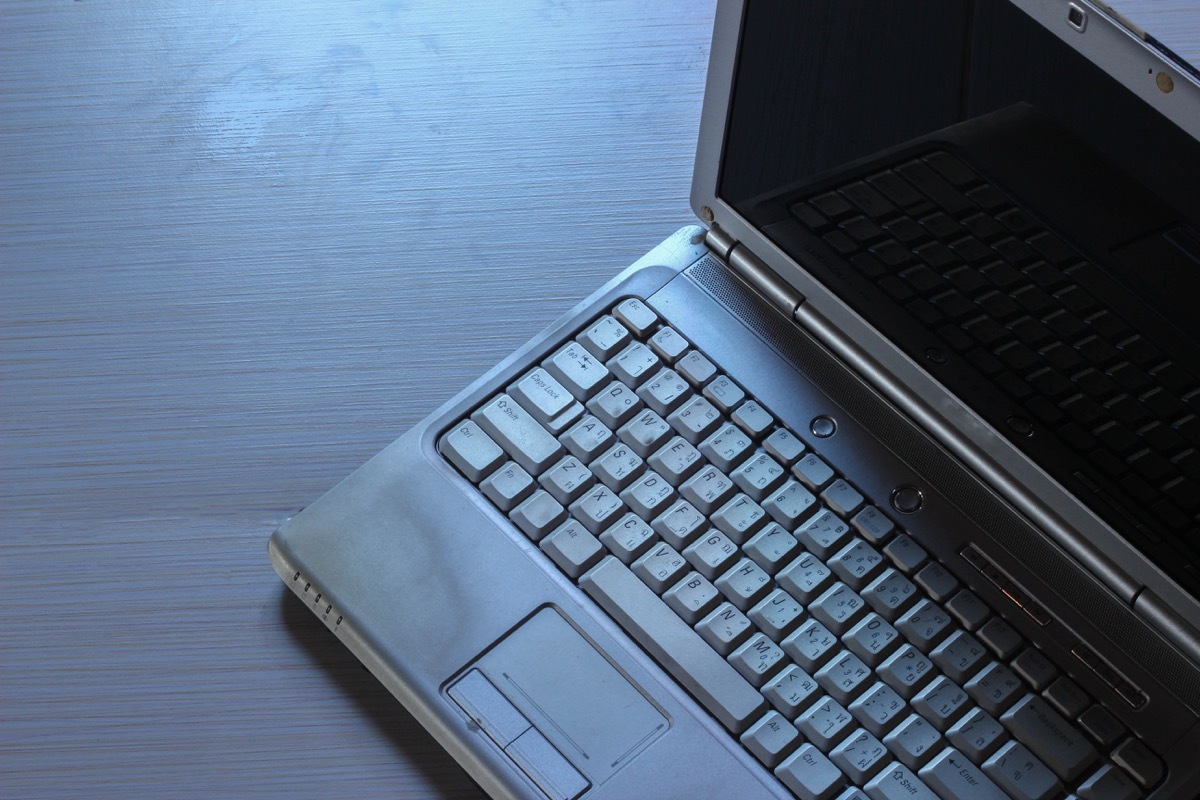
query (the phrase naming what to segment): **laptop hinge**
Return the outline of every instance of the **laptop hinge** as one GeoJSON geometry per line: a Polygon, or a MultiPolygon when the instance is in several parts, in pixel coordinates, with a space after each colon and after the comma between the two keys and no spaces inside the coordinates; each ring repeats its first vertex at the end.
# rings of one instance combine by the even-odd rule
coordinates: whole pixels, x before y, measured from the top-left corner
{"type": "Polygon", "coordinates": [[[705,235],[705,243],[713,253],[726,262],[738,276],[770,303],[789,317],[793,317],[797,309],[804,301],[804,296],[785,283],[763,262],[742,243],[734,239],[714,223],[705,235]]]}

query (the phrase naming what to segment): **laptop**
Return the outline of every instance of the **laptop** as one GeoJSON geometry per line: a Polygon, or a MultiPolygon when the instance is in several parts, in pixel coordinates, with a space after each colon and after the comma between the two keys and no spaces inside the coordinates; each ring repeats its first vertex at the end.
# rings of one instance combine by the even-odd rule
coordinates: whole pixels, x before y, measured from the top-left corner
{"type": "Polygon", "coordinates": [[[822,800],[961,798],[1194,798],[1200,782],[1200,246],[1200,76],[1135,25],[1100,3],[1052,0],[897,3],[724,0],[718,5],[691,197],[700,224],[682,228],[274,533],[268,550],[278,575],[494,798],[818,798],[822,800]]]}

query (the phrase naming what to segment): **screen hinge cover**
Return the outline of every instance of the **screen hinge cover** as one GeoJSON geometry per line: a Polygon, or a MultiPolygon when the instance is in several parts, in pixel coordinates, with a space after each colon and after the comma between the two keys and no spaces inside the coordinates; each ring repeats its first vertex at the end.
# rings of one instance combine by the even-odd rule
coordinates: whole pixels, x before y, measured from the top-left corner
{"type": "Polygon", "coordinates": [[[805,300],[804,296],[785,283],[775,272],[749,250],[746,245],[734,239],[714,223],[705,235],[705,243],[713,253],[727,263],[737,275],[775,307],[791,318],[805,300]]]}

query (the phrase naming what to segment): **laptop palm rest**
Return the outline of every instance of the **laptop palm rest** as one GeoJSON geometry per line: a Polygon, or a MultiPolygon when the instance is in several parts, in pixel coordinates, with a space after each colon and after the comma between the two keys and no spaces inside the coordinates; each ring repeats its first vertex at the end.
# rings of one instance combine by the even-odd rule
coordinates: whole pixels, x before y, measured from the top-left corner
{"type": "Polygon", "coordinates": [[[471,668],[448,687],[447,694],[520,768],[552,798],[575,798],[591,785],[603,783],[670,728],[669,720],[554,608],[543,608],[472,663],[471,668]]]}

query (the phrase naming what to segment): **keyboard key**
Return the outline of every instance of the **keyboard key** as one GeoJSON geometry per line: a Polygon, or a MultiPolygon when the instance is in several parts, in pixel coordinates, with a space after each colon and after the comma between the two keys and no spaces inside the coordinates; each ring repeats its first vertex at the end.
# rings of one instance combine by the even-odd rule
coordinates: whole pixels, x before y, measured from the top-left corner
{"type": "Polygon", "coordinates": [[[720,593],[708,579],[693,570],[663,595],[665,602],[685,621],[690,625],[694,625],[703,617],[713,610],[721,600],[720,593]]]}
{"type": "Polygon", "coordinates": [[[652,471],[645,471],[620,493],[621,500],[635,513],[644,519],[655,519],[662,510],[669,507],[675,495],[675,490],[663,477],[652,471]]]}
{"type": "Polygon", "coordinates": [[[969,630],[974,631],[987,620],[991,612],[984,602],[969,590],[964,589],[955,594],[946,604],[946,609],[965,627],[969,630]]]}
{"type": "Polygon", "coordinates": [[[841,580],[856,590],[860,590],[879,570],[883,563],[883,557],[863,540],[855,537],[830,559],[829,566],[841,580]]]}
{"type": "Polygon", "coordinates": [[[1163,762],[1139,740],[1131,738],[1121,743],[1111,754],[1113,761],[1132,776],[1142,787],[1148,789],[1154,786],[1163,778],[1163,762]]]}
{"type": "Polygon", "coordinates": [[[945,732],[966,708],[969,696],[960,687],[943,675],[938,675],[912,699],[912,707],[940,731],[945,732]]]}
{"type": "Polygon", "coordinates": [[[636,389],[637,394],[649,408],[659,415],[666,415],[675,409],[693,393],[689,384],[675,371],[668,368],[663,368],[636,389]]]}
{"type": "Polygon", "coordinates": [[[1042,698],[1033,694],[1027,694],[999,719],[1015,736],[1059,776],[1063,781],[1070,782],[1079,776],[1097,757],[1096,750],[1079,729],[1062,717],[1042,698]]]}
{"type": "Polygon", "coordinates": [[[661,365],[661,361],[657,355],[643,343],[635,341],[622,350],[618,355],[606,362],[606,366],[616,378],[625,383],[635,387],[640,385],[657,372],[661,365]]]}
{"type": "Polygon", "coordinates": [[[902,640],[898,631],[878,614],[869,613],[842,636],[843,643],[866,663],[873,667],[878,665],[902,640]]]}
{"type": "Polygon", "coordinates": [[[710,514],[733,496],[736,486],[727,476],[714,466],[706,465],[680,486],[680,494],[703,513],[710,514]]]}
{"type": "Polygon", "coordinates": [[[761,528],[767,521],[766,512],[745,494],[738,493],[712,514],[710,520],[712,524],[727,535],[735,542],[741,544],[761,528]]]}
{"type": "Polygon", "coordinates": [[[775,588],[748,611],[748,617],[758,628],[774,640],[778,641],[791,631],[803,616],[805,610],[802,605],[783,590],[775,588]]]}
{"type": "Polygon", "coordinates": [[[576,338],[593,356],[602,361],[606,361],[630,343],[632,339],[629,331],[611,315],[605,315],[576,338]]]}
{"type": "Polygon", "coordinates": [[[812,602],[833,580],[833,576],[826,564],[808,552],[801,551],[792,562],[777,574],[776,579],[779,585],[795,597],[805,603],[812,602]]]}
{"type": "Polygon", "coordinates": [[[643,405],[641,398],[629,387],[618,381],[613,381],[603,388],[587,402],[587,410],[609,428],[616,429],[628,422],[643,405]]]}
{"type": "Polygon", "coordinates": [[[852,730],[853,718],[840,704],[831,698],[826,697],[805,710],[796,720],[796,726],[806,738],[824,751],[828,751],[836,741],[852,730]]]}
{"type": "Polygon", "coordinates": [[[889,733],[884,738],[884,742],[895,756],[912,769],[918,769],[925,764],[927,760],[937,752],[943,741],[940,733],[926,720],[914,713],[903,720],[889,733]]]}
{"type": "Polygon", "coordinates": [[[873,609],[886,619],[894,622],[911,601],[919,597],[915,585],[899,572],[891,568],[886,568],[879,576],[869,583],[863,592],[863,596],[873,609]]]}
{"type": "Polygon", "coordinates": [[[1057,676],[1059,670],[1038,650],[1031,647],[1026,649],[1010,663],[1016,673],[1037,691],[1045,689],[1057,676]]]}
{"type": "Polygon", "coordinates": [[[895,526],[891,519],[886,516],[877,507],[868,505],[855,514],[851,521],[852,525],[866,541],[874,545],[883,543],[895,530],[895,526]]]}
{"type": "Polygon", "coordinates": [[[734,410],[731,417],[736,424],[753,437],[760,438],[770,429],[774,422],[773,417],[761,404],[754,400],[747,400],[734,410]]]}
{"type": "Polygon", "coordinates": [[[646,458],[660,447],[673,435],[673,431],[665,420],[652,410],[648,409],[643,409],[617,431],[618,437],[641,457],[646,458]]]}
{"type": "Polygon", "coordinates": [[[684,549],[683,554],[698,572],[711,580],[728,569],[735,562],[739,551],[737,546],[721,532],[710,530],[684,549]]]}
{"type": "Polygon", "coordinates": [[[1024,686],[1018,677],[1005,665],[999,662],[992,661],[966,683],[964,688],[990,715],[999,716],[1024,690],[1024,686]]]}
{"type": "Polygon", "coordinates": [[[776,676],[768,681],[762,689],[763,694],[778,711],[789,719],[793,719],[819,689],[815,680],[799,667],[793,664],[787,666],[776,676]]]}
{"type": "Polygon", "coordinates": [[[817,490],[829,483],[836,475],[828,464],[815,454],[810,452],[802,457],[793,465],[792,470],[793,475],[810,489],[817,490]]]}
{"type": "Polygon", "coordinates": [[[789,528],[793,528],[812,513],[816,506],[816,498],[797,481],[787,480],[762,501],[764,509],[779,523],[789,528]]]}
{"type": "Polygon", "coordinates": [[[581,344],[573,341],[567,343],[542,363],[543,367],[569,391],[577,400],[584,401],[591,397],[610,377],[608,369],[581,344]]]}
{"type": "Polygon", "coordinates": [[[831,751],[830,758],[853,782],[861,784],[866,781],[889,755],[888,751],[876,737],[860,727],[831,751]]]}
{"type": "Polygon", "coordinates": [[[838,653],[814,674],[815,679],[837,701],[844,704],[850,702],[851,698],[872,679],[871,669],[856,655],[848,650],[843,650],[838,653]]]}
{"type": "Polygon", "coordinates": [[[563,446],[522,407],[506,394],[501,394],[472,413],[472,420],[514,460],[530,473],[537,476],[563,455],[563,446]]]}
{"type": "Polygon", "coordinates": [[[929,654],[936,665],[954,681],[961,683],[976,672],[978,667],[990,659],[985,647],[968,632],[961,630],[955,630],[929,654]]]}
{"type": "Polygon", "coordinates": [[[810,673],[815,672],[824,661],[837,649],[838,639],[816,619],[808,619],[798,629],[784,639],[781,645],[789,657],[810,673]]]}
{"type": "Polygon", "coordinates": [[[914,581],[930,595],[935,601],[942,602],[950,598],[956,591],[958,587],[957,579],[940,564],[933,562],[920,569],[914,577],[914,581]]]}
{"type": "Polygon", "coordinates": [[[1080,715],[1078,723],[1088,736],[1103,749],[1107,750],[1123,738],[1126,733],[1124,725],[1120,722],[1108,711],[1100,705],[1094,705],[1080,715]]]}
{"type": "Polygon", "coordinates": [[[769,768],[777,766],[785,755],[800,741],[799,733],[794,726],[776,711],[770,711],[757,722],[752,725],[741,737],[742,744],[764,764],[769,768]]]}
{"type": "Polygon", "coordinates": [[[775,770],[775,774],[785,786],[803,800],[832,800],[845,783],[845,779],[841,771],[824,755],[811,744],[806,743],[801,746],[775,770]]]}
{"type": "Polygon", "coordinates": [[[568,504],[594,483],[595,479],[592,473],[574,456],[567,456],[541,475],[537,482],[560,503],[568,504]]]}
{"type": "Polygon", "coordinates": [[[697,444],[718,428],[722,422],[721,413],[703,396],[694,396],[668,415],[667,420],[681,436],[693,444],[697,444]]]}
{"type": "Polygon", "coordinates": [[[726,598],[742,611],[746,611],[766,595],[770,588],[772,578],[750,559],[743,557],[731,568],[716,579],[715,584],[726,598]]]}
{"type": "Polygon", "coordinates": [[[727,413],[736,406],[746,399],[745,391],[725,375],[718,375],[702,389],[703,395],[722,411],[727,413]]]}
{"type": "Polygon", "coordinates": [[[635,298],[630,298],[618,304],[613,310],[613,315],[632,331],[637,337],[644,337],[658,322],[658,316],[642,300],[635,298]]]}
{"type": "Polygon", "coordinates": [[[1104,764],[1099,769],[1080,784],[1077,792],[1081,800],[1141,800],[1142,794],[1134,781],[1119,769],[1109,764],[1104,764]]]}
{"type": "Polygon", "coordinates": [[[635,514],[626,513],[599,535],[599,539],[609,550],[626,564],[630,564],[648,550],[655,540],[654,532],[647,523],[635,514]]]}
{"type": "Polygon", "coordinates": [[[976,708],[969,711],[949,729],[946,735],[950,742],[964,753],[973,761],[977,763],[989,756],[995,749],[1008,739],[1007,731],[996,719],[981,709],[976,708]]]}
{"type": "Polygon", "coordinates": [[[850,538],[850,529],[848,524],[826,509],[820,512],[795,532],[797,539],[809,550],[822,558],[829,558],[846,544],[850,538]]]}
{"type": "Polygon", "coordinates": [[[647,586],[660,595],[687,571],[687,563],[679,553],[670,545],[660,542],[655,544],[633,563],[632,570],[647,586]]]}
{"type": "Polygon", "coordinates": [[[891,656],[884,661],[877,670],[879,677],[906,699],[911,698],[935,672],[933,664],[930,659],[910,644],[906,643],[891,656]]]}
{"type": "Polygon", "coordinates": [[[920,649],[927,652],[951,628],[952,622],[948,614],[939,605],[923,598],[901,615],[896,622],[896,626],[906,638],[920,649]]]}
{"type": "Polygon", "coordinates": [[[864,498],[858,491],[843,479],[837,479],[826,489],[822,492],[821,497],[825,504],[835,512],[843,517],[849,517],[863,504],[864,498]]]}
{"type": "Polygon", "coordinates": [[[1052,772],[1022,744],[1016,741],[1011,741],[1000,748],[984,765],[984,771],[1012,797],[1021,800],[1047,800],[1057,796],[1062,789],[1062,785],[1052,772]]]}
{"type": "Polygon", "coordinates": [[[731,478],[745,492],[756,500],[761,501],[785,480],[787,474],[786,470],[764,451],[759,451],[729,473],[731,478]]]}
{"type": "Polygon", "coordinates": [[[644,469],[644,463],[641,457],[628,446],[623,443],[619,442],[590,464],[591,469],[595,476],[609,488],[615,491],[620,491],[630,484],[644,469]]]}
{"type": "Polygon", "coordinates": [[[701,387],[717,374],[717,370],[710,360],[698,351],[693,350],[686,353],[676,362],[675,367],[678,372],[695,387],[701,387]]]}
{"type": "Polygon", "coordinates": [[[848,709],[864,728],[877,736],[883,736],[896,720],[907,713],[908,706],[903,699],[889,686],[881,682],[876,682],[851,703],[848,709]]]}
{"type": "Polygon", "coordinates": [[[511,461],[506,463],[499,469],[490,475],[479,485],[484,495],[503,511],[509,512],[534,491],[535,485],[529,474],[517,464],[511,461]]]}
{"type": "Polygon", "coordinates": [[[666,363],[673,363],[689,349],[690,343],[674,329],[668,326],[663,326],[649,339],[649,344],[652,350],[666,363]]]}
{"type": "Polygon", "coordinates": [[[1083,712],[1091,703],[1091,698],[1072,680],[1064,676],[1054,681],[1051,685],[1044,690],[1043,695],[1050,704],[1066,717],[1073,719],[1083,712]]]}
{"type": "Polygon", "coordinates": [[[783,651],[763,633],[759,632],[754,634],[731,654],[728,660],[741,675],[756,686],[761,686],[766,680],[785,660],[783,651]]]}
{"type": "Polygon", "coordinates": [[[696,630],[711,647],[723,656],[727,656],[737,647],[750,636],[753,630],[752,624],[744,614],[729,602],[722,602],[696,625],[696,630]]]}
{"type": "Polygon", "coordinates": [[[731,423],[724,423],[715,432],[699,444],[699,451],[719,469],[727,472],[742,462],[753,449],[753,441],[740,429],[731,423]]]}
{"type": "Polygon", "coordinates": [[[970,800],[1010,800],[1010,798],[961,753],[953,748],[946,748],[919,771],[919,776],[933,789],[943,797],[958,798],[970,798],[970,800]]]}
{"type": "Polygon", "coordinates": [[[770,574],[774,575],[782,565],[789,563],[799,552],[799,543],[788,531],[777,523],[770,522],[743,545],[743,551],[760,566],[770,574]]]}
{"type": "Polygon", "coordinates": [[[583,589],[608,613],[712,714],[734,734],[744,732],[765,707],[765,699],[745,679],[694,632],[617,559],[609,557],[585,575],[579,582],[583,589]]]}
{"type": "Polygon", "coordinates": [[[859,595],[843,583],[836,582],[819,596],[808,608],[809,613],[833,632],[839,635],[847,630],[865,610],[866,604],[859,595]]]}
{"type": "Polygon", "coordinates": [[[865,789],[871,800],[939,800],[936,794],[909,768],[898,762],[893,762],[890,766],[866,784],[865,789]]]}
{"type": "Polygon", "coordinates": [[[699,468],[702,463],[701,453],[691,443],[679,436],[674,436],[650,457],[648,462],[651,468],[665,477],[668,481],[677,486],[699,468]]]}
{"type": "Polygon", "coordinates": [[[928,559],[927,552],[907,534],[900,534],[894,538],[884,547],[883,551],[900,570],[911,574],[921,567],[928,559]]]}
{"type": "Polygon", "coordinates": [[[538,541],[565,519],[565,511],[562,505],[547,492],[539,489],[509,513],[510,517],[517,526],[533,541],[538,541]]]}
{"type": "Polygon", "coordinates": [[[509,387],[508,392],[530,415],[554,434],[558,434],[581,417],[584,411],[583,406],[555,379],[539,366],[509,387]]]}
{"type": "Polygon", "coordinates": [[[626,507],[618,495],[606,486],[597,485],[587,491],[577,500],[569,506],[570,513],[582,522],[587,529],[594,534],[598,533],[614,521],[626,507]]]}
{"type": "Polygon", "coordinates": [[[439,442],[439,449],[472,483],[478,483],[486,475],[502,464],[505,458],[503,450],[473,421],[467,420],[442,436],[439,442]]]}
{"type": "Polygon", "coordinates": [[[652,521],[652,526],[662,539],[677,549],[685,548],[703,531],[708,527],[706,518],[686,500],[677,499],[659,516],[652,521]]]}
{"type": "Polygon", "coordinates": [[[585,572],[600,561],[605,554],[604,547],[595,536],[584,528],[577,520],[569,519],[565,523],[542,540],[539,546],[562,571],[573,579],[577,579],[585,572]]]}
{"type": "Polygon", "coordinates": [[[562,443],[569,452],[585,463],[589,463],[596,457],[614,444],[614,434],[609,428],[593,416],[587,415],[562,435],[562,443]]]}
{"type": "Polygon", "coordinates": [[[785,428],[779,428],[770,434],[763,442],[764,449],[780,462],[788,466],[795,462],[804,452],[806,448],[803,442],[785,428]]]}
{"type": "Polygon", "coordinates": [[[1026,643],[1018,631],[1002,618],[997,616],[992,618],[979,629],[976,634],[980,641],[989,647],[1002,659],[1011,659],[1026,643]]]}

